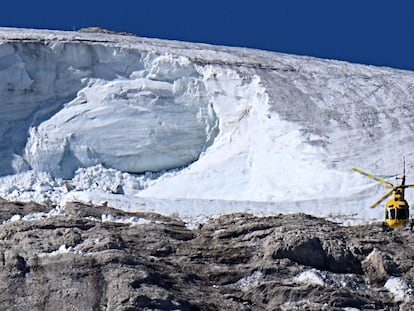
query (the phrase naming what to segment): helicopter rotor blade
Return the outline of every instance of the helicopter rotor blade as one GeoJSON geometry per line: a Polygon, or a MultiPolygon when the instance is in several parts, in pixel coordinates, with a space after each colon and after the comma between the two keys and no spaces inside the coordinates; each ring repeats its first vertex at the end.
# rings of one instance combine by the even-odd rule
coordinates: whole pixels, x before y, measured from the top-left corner
{"type": "Polygon", "coordinates": [[[386,199],[392,194],[394,190],[392,190],[387,193],[387,194],[380,198],[380,199],[370,206],[371,208],[375,208],[377,206],[386,199]]]}
{"type": "Polygon", "coordinates": [[[357,168],[352,168],[352,170],[365,176],[371,179],[375,180],[380,183],[386,185],[387,188],[394,188],[394,185],[391,183],[385,180],[368,173],[365,172],[357,168]]]}
{"type": "Polygon", "coordinates": [[[407,185],[402,186],[405,188],[414,188],[414,184],[411,184],[407,185]]]}

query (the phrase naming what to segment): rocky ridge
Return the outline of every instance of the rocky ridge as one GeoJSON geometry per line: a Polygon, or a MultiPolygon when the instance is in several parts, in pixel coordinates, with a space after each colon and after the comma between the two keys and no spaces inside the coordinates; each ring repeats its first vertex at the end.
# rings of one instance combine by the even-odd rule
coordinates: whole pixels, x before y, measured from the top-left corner
{"type": "Polygon", "coordinates": [[[410,289],[414,287],[413,248],[414,237],[408,228],[398,231],[387,231],[379,224],[348,227],[303,214],[281,215],[270,217],[257,217],[247,214],[230,214],[213,219],[196,229],[189,229],[181,220],[150,213],[127,213],[104,206],[89,206],[78,203],[69,203],[59,213],[51,207],[29,203],[1,201],[0,258],[0,307],[5,310],[247,310],[410,310],[413,299],[410,289]],[[403,294],[394,291],[388,286],[392,280],[404,288],[403,294]]]}

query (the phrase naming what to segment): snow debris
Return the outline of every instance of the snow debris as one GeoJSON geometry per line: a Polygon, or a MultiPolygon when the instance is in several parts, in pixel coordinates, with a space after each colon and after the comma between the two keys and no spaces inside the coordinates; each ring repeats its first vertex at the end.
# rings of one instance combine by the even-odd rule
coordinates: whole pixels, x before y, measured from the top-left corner
{"type": "Polygon", "coordinates": [[[117,223],[130,224],[131,226],[135,225],[146,224],[151,222],[151,221],[144,219],[136,217],[117,217],[110,214],[102,214],[101,218],[102,222],[112,222],[117,223]]]}
{"type": "Polygon", "coordinates": [[[250,275],[241,279],[234,284],[238,289],[239,287],[241,291],[246,292],[247,292],[253,289],[254,287],[258,286],[263,279],[264,278],[263,273],[259,271],[255,271],[250,275]]]}
{"type": "Polygon", "coordinates": [[[294,278],[294,281],[305,285],[313,285],[326,286],[325,278],[327,278],[325,276],[321,274],[321,272],[314,269],[310,270],[308,270],[300,273],[299,275],[294,278]]]}
{"type": "Polygon", "coordinates": [[[18,215],[13,215],[10,219],[3,222],[3,224],[21,220],[24,221],[35,221],[47,218],[59,216],[66,216],[66,215],[63,208],[59,207],[53,209],[46,213],[47,212],[41,212],[31,213],[24,216],[18,215]]]}
{"type": "Polygon", "coordinates": [[[54,256],[62,254],[82,254],[82,252],[77,250],[71,246],[67,247],[66,245],[61,245],[58,249],[49,253],[39,253],[38,256],[41,257],[54,256]]]}
{"type": "Polygon", "coordinates": [[[280,310],[285,311],[304,310],[304,305],[305,306],[307,306],[305,308],[310,308],[316,310],[329,310],[329,305],[325,303],[323,304],[316,303],[307,299],[303,299],[305,300],[301,300],[293,302],[287,302],[283,303],[280,307],[280,310]]]}
{"type": "Polygon", "coordinates": [[[412,295],[412,289],[409,288],[407,284],[403,279],[396,277],[390,277],[386,282],[384,286],[394,297],[394,300],[397,302],[407,301],[412,295]]]}
{"type": "Polygon", "coordinates": [[[8,220],[3,222],[3,224],[6,223],[18,221],[22,219],[22,216],[17,214],[18,215],[14,215],[8,220]]]}
{"type": "Polygon", "coordinates": [[[325,287],[330,286],[350,288],[356,289],[356,290],[360,289],[362,290],[366,285],[362,283],[355,283],[355,277],[351,274],[337,274],[325,271],[321,271],[316,269],[311,269],[302,272],[295,277],[292,281],[305,285],[316,285],[325,287]]]}

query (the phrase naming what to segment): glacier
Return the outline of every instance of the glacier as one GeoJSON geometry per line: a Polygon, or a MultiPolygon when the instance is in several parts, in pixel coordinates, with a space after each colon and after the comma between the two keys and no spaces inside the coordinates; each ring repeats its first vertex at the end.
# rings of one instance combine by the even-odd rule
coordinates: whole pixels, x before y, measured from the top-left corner
{"type": "MultiPolygon", "coordinates": [[[[367,208],[385,192],[384,187],[350,170],[355,166],[394,181],[394,175],[401,172],[402,157],[406,157],[409,183],[414,147],[413,109],[414,73],[407,71],[249,49],[143,38],[125,35],[8,28],[0,28],[0,133],[0,196],[9,199],[63,205],[70,200],[109,205],[126,210],[149,210],[180,217],[193,224],[223,213],[245,211],[260,215],[283,213],[304,212],[350,224],[381,220],[382,210],[367,208]]],[[[407,192],[409,202],[414,196],[407,192]]]]}

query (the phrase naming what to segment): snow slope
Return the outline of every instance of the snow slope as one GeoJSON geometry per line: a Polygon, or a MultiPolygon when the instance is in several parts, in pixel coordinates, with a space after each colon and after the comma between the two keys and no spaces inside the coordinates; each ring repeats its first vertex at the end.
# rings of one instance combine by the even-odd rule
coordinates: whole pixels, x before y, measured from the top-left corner
{"type": "Polygon", "coordinates": [[[0,134],[0,195],[11,200],[32,200],[63,205],[65,201],[76,200],[103,203],[129,210],[149,210],[182,217],[189,222],[196,222],[218,214],[245,210],[260,215],[296,212],[306,212],[347,223],[381,220],[383,212],[378,209],[372,210],[367,207],[387,191],[382,186],[351,171],[353,165],[376,174],[394,175],[401,172],[402,156],[407,158],[408,183],[412,169],[410,160],[414,150],[413,106],[414,76],[412,72],[240,48],[234,48],[107,34],[0,28],[0,134]]]}

